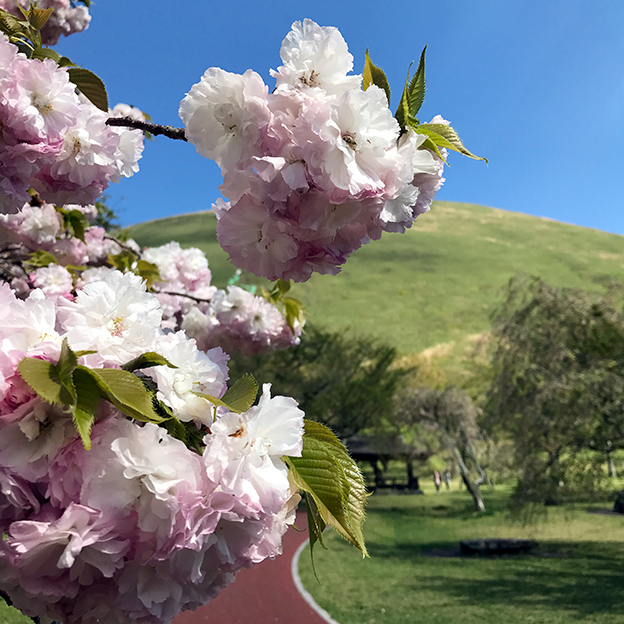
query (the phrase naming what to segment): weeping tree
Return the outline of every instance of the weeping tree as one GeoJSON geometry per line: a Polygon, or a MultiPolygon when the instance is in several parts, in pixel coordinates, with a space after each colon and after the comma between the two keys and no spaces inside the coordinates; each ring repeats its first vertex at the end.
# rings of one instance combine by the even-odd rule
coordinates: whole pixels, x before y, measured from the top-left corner
{"type": "Polygon", "coordinates": [[[624,317],[621,311],[621,289],[612,289],[605,295],[575,289],[553,288],[537,277],[520,276],[512,279],[507,287],[506,298],[495,319],[493,330],[496,347],[493,358],[493,381],[487,397],[485,424],[492,435],[513,440],[515,461],[520,477],[514,500],[520,505],[528,503],[555,503],[595,492],[605,477],[604,465],[611,460],[613,452],[624,447],[624,317]]]}
{"type": "Polygon", "coordinates": [[[459,468],[462,480],[473,498],[476,509],[480,512],[486,511],[479,485],[486,481],[486,474],[479,462],[474,444],[481,438],[477,421],[479,411],[469,396],[462,390],[455,386],[450,386],[442,390],[423,387],[406,391],[398,399],[395,414],[395,421],[400,429],[415,429],[418,436],[418,429],[436,433],[440,443],[450,451],[459,468]]]}

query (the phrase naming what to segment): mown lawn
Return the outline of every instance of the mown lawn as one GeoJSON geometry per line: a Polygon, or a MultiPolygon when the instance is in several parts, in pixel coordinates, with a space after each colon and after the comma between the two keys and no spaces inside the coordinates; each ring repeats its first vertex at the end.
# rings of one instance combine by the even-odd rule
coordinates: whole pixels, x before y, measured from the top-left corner
{"type": "Polygon", "coordinates": [[[319,582],[314,578],[307,550],[301,557],[299,567],[303,582],[320,605],[342,624],[501,624],[568,624],[618,624],[624,621],[624,518],[595,512],[586,506],[550,508],[547,521],[529,526],[513,524],[507,518],[506,505],[509,489],[500,488],[486,493],[487,514],[481,517],[475,514],[467,494],[456,490],[421,496],[371,496],[365,530],[371,559],[363,560],[355,550],[334,534],[327,533],[327,550],[314,550],[319,582]],[[462,557],[458,555],[459,540],[486,537],[525,537],[539,540],[539,551],[533,555],[494,558],[462,557]]]}

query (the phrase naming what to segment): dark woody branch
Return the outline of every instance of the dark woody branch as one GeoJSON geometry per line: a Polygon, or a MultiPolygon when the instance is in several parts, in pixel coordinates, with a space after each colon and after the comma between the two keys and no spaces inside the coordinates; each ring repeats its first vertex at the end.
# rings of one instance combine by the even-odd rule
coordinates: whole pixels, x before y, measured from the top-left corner
{"type": "Polygon", "coordinates": [[[178,140],[187,141],[184,128],[176,128],[172,126],[165,126],[137,120],[130,117],[121,117],[119,118],[110,118],[106,120],[106,125],[114,127],[124,127],[141,130],[149,133],[155,136],[163,135],[171,139],[178,140]]]}

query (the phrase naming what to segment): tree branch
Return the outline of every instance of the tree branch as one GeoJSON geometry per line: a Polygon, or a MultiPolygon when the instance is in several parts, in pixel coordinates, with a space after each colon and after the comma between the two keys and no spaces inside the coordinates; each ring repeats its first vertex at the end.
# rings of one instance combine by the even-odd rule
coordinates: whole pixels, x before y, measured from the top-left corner
{"type": "Polygon", "coordinates": [[[117,118],[110,118],[106,120],[106,125],[114,127],[124,127],[141,130],[149,133],[155,136],[162,135],[166,136],[171,139],[178,140],[187,141],[184,128],[176,128],[172,126],[165,126],[141,121],[128,117],[121,117],[117,118]]]}

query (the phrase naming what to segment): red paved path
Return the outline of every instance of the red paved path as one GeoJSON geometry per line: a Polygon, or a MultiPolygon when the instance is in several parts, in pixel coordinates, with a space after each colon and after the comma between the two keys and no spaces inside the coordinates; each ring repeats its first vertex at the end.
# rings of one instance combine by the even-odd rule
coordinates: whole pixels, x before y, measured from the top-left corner
{"type": "MultiPolygon", "coordinates": [[[[192,612],[184,612],[175,619],[173,624],[325,624],[324,620],[306,603],[297,590],[291,577],[291,562],[297,548],[308,536],[307,531],[298,532],[290,528],[284,536],[283,545],[283,554],[274,560],[266,560],[240,572],[235,582],[222,591],[211,603],[192,612]]],[[[308,526],[305,512],[298,512],[296,526],[301,527],[308,526]]]]}

